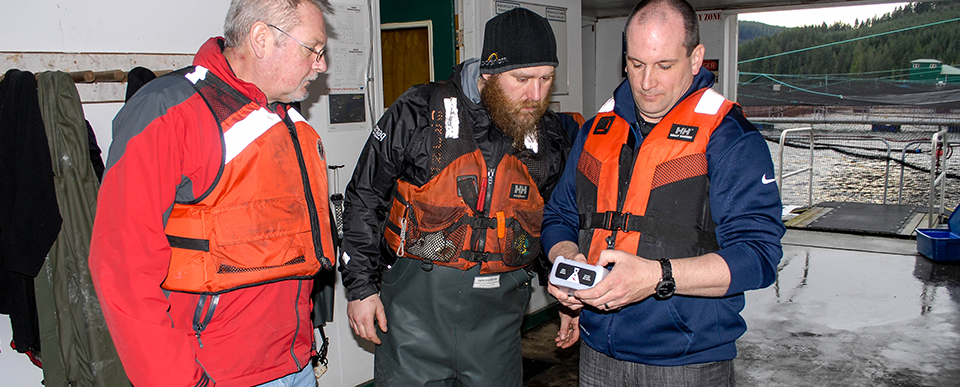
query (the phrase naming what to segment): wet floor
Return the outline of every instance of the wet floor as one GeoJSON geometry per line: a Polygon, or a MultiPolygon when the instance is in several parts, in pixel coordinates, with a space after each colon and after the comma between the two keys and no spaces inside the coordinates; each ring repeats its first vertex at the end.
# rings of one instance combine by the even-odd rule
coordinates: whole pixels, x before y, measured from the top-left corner
{"type": "MultiPolygon", "coordinates": [[[[960,386],[960,264],[937,263],[917,254],[915,240],[839,234],[790,229],[784,239],[784,254],[777,283],[766,289],[748,292],[746,308],[742,314],[748,325],[748,331],[738,342],[739,355],[736,364],[737,386],[960,386]]],[[[527,387],[552,386],[557,387],[576,386],[577,350],[557,351],[552,348],[558,324],[556,318],[524,334],[527,387]]]]}

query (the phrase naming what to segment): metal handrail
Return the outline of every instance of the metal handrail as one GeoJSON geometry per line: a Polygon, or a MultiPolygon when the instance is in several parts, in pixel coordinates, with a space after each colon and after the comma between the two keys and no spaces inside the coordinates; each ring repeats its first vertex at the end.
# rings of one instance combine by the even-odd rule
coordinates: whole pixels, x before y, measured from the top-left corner
{"type": "MultiPolygon", "coordinates": [[[[905,157],[907,153],[907,149],[912,145],[926,143],[928,140],[918,140],[909,142],[901,149],[900,168],[899,188],[897,204],[902,204],[903,190],[906,160],[905,157]]],[[[922,151],[919,147],[917,150],[918,153],[922,151]]]]}
{"type": "Polygon", "coordinates": [[[780,145],[778,165],[778,169],[776,178],[780,196],[783,196],[782,192],[784,179],[804,172],[809,172],[808,193],[808,200],[807,207],[812,207],[813,173],[814,151],[814,133],[811,126],[806,128],[799,128],[787,129],[781,132],[779,144],[780,145]],[[783,152],[785,145],[785,140],[788,133],[800,132],[803,131],[809,132],[810,146],[809,145],[810,153],[809,166],[786,174],[783,171],[783,152]]]}
{"type": "Polygon", "coordinates": [[[948,143],[946,138],[948,130],[942,130],[933,135],[931,141],[930,195],[929,206],[928,227],[933,227],[939,224],[939,222],[943,215],[945,203],[946,179],[948,167],[946,163],[947,149],[948,143]],[[936,217],[936,222],[934,222],[934,207],[936,191],[938,183],[940,186],[940,201],[939,210],[936,217]],[[940,174],[937,174],[937,165],[943,166],[940,174]],[[938,142],[940,142],[940,148],[938,153],[938,142]]]}
{"type": "Polygon", "coordinates": [[[891,159],[892,149],[890,142],[883,138],[875,136],[859,136],[855,137],[847,136],[826,136],[822,135],[817,137],[821,139],[846,140],[857,140],[864,141],[869,140],[882,142],[886,147],[886,162],[884,176],[883,199],[883,204],[887,204],[888,189],[889,183],[889,171],[891,159]]]}

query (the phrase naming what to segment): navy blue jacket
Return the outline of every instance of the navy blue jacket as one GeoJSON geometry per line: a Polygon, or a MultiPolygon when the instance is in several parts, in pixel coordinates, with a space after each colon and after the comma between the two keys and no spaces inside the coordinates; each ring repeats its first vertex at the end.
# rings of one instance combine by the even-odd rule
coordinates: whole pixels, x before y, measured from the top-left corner
{"type": "MultiPolygon", "coordinates": [[[[726,262],[732,276],[726,297],[712,298],[676,296],[666,301],[656,301],[651,297],[613,313],[599,313],[591,308],[583,308],[580,321],[582,340],[592,348],[617,359],[659,366],[672,366],[728,360],[736,357],[735,340],[745,332],[746,326],[739,314],[744,305],[743,291],[767,287],[774,282],[782,252],[780,240],[786,230],[781,220],[782,207],[776,183],[769,182],[776,176],[766,142],[754,126],[746,120],[739,108],[733,108],[712,134],[706,149],[710,187],[710,208],[720,248],[717,252],[726,262]],[[655,328],[650,326],[669,326],[674,329],[655,328]],[[637,321],[648,321],[642,327],[637,321]],[[656,324],[649,324],[652,315],[656,324]]],[[[575,182],[576,169],[587,134],[595,117],[587,121],[577,137],[562,176],[545,208],[541,241],[546,252],[561,240],[577,243],[579,224],[575,182]]],[[[641,146],[643,137],[640,131],[633,97],[628,81],[624,80],[614,93],[614,112],[630,124],[637,148],[641,146]]],[[[681,101],[697,90],[712,86],[715,77],[709,71],[700,71],[681,101]]]]}

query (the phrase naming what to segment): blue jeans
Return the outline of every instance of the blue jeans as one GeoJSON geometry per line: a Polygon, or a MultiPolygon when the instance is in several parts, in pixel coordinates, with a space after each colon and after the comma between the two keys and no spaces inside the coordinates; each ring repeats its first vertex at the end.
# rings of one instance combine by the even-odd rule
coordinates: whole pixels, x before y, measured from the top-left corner
{"type": "Polygon", "coordinates": [[[317,387],[317,380],[315,375],[313,366],[309,363],[303,370],[285,376],[256,386],[254,387],[317,387]]]}
{"type": "Polygon", "coordinates": [[[597,351],[585,344],[581,343],[579,373],[579,387],[698,387],[730,387],[735,386],[734,365],[732,360],[708,363],[669,367],[648,365],[615,359],[597,351]]]}

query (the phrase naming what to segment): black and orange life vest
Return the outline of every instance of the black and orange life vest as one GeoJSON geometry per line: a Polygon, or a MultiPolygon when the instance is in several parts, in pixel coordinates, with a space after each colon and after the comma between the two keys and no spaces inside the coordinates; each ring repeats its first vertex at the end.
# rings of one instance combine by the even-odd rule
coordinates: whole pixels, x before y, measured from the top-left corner
{"type": "Polygon", "coordinates": [[[481,274],[511,271],[528,266],[541,252],[539,241],[544,202],[536,181],[546,181],[548,168],[549,157],[535,151],[539,145],[529,144],[533,149],[513,149],[505,154],[497,165],[488,165],[477,145],[471,123],[460,117],[459,111],[467,108],[455,97],[457,93],[452,83],[439,81],[430,87],[430,124],[426,141],[431,141],[432,162],[429,180],[420,187],[399,179],[384,234],[388,245],[396,256],[422,259],[426,269],[433,263],[465,270],[481,264],[481,274]]]}
{"type": "Polygon", "coordinates": [[[634,253],[648,259],[673,258],[696,256],[719,250],[709,207],[709,185],[706,149],[711,135],[734,104],[710,88],[697,91],[676,105],[649,133],[636,151],[630,139],[631,125],[613,112],[613,99],[608,102],[594,120],[577,167],[577,198],[580,221],[579,247],[590,263],[595,263],[603,249],[615,249],[634,253]]]}
{"type": "Polygon", "coordinates": [[[288,109],[283,118],[244,96],[204,68],[197,66],[177,72],[192,83],[210,107],[220,128],[223,156],[218,178],[204,194],[194,200],[176,200],[165,227],[172,250],[169,271],[161,287],[168,290],[204,294],[217,294],[235,289],[283,280],[311,278],[321,267],[330,268],[333,251],[327,194],[328,190],[324,149],[318,134],[295,109],[288,109]]]}

